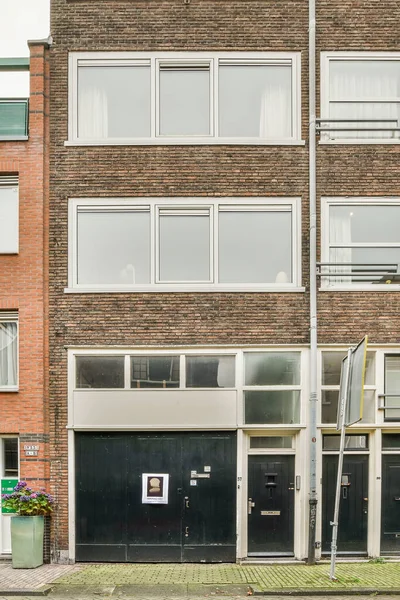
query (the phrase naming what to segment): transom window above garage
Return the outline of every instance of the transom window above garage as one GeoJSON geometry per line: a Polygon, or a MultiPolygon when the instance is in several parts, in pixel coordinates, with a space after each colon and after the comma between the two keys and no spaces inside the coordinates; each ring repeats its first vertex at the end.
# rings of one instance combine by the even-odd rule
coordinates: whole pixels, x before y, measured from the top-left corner
{"type": "Polygon", "coordinates": [[[92,355],[83,354],[75,356],[75,382],[74,387],[78,389],[123,389],[212,388],[235,388],[235,355],[216,354],[171,354],[109,355],[104,354],[92,355]]]}
{"type": "Polygon", "coordinates": [[[135,199],[74,199],[70,201],[69,288],[87,291],[186,291],[239,290],[254,291],[267,289],[288,290],[298,288],[300,276],[300,199],[234,198],[219,200],[208,198],[139,198],[135,199]]]}
{"type": "Polygon", "coordinates": [[[104,53],[81,53],[70,53],[70,112],[69,143],[76,144],[209,144],[217,143],[224,144],[283,144],[300,143],[300,53],[204,53],[171,52],[163,53],[104,53]]]}

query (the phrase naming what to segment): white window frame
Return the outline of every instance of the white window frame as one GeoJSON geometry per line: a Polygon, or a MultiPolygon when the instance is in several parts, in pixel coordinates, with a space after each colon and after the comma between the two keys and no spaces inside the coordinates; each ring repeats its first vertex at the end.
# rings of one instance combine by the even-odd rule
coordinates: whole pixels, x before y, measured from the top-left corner
{"type": "MultiPolygon", "coordinates": [[[[1,202],[1,189],[12,189],[16,190],[15,206],[14,206],[12,218],[15,218],[15,223],[8,223],[3,224],[3,227],[7,227],[8,231],[14,229],[13,236],[13,241],[10,247],[6,249],[0,249],[0,255],[11,254],[19,254],[19,179],[18,175],[0,175],[0,204],[1,202]]],[[[0,233],[1,235],[1,228],[0,233]]]]}
{"type": "MultiPolygon", "coordinates": [[[[329,240],[330,226],[329,219],[331,206],[340,205],[348,206],[352,204],[357,205],[395,205],[400,206],[400,197],[347,197],[321,197],[321,263],[330,263],[329,257],[330,253],[329,240]]],[[[381,292],[386,291],[392,292],[400,289],[400,283],[382,284],[378,284],[366,282],[356,282],[352,283],[340,282],[335,283],[334,278],[324,277],[321,274],[321,290],[358,291],[364,290],[381,292]]],[[[385,244],[371,243],[359,243],[352,246],[367,247],[398,247],[400,244],[390,243],[385,244]]]]}
{"type": "Polygon", "coordinates": [[[18,312],[14,311],[10,312],[0,311],[0,323],[12,322],[17,324],[17,380],[15,385],[11,385],[5,386],[0,384],[0,393],[7,392],[18,392],[19,388],[19,325],[18,312]]]}
{"type": "Polygon", "coordinates": [[[167,292],[171,291],[194,292],[240,291],[251,292],[265,291],[286,292],[303,292],[304,288],[300,287],[301,277],[301,198],[295,198],[203,198],[190,198],[70,198],[69,203],[68,281],[67,293],[138,292],[167,292]],[[142,210],[146,207],[150,207],[151,230],[150,235],[151,262],[150,269],[151,284],[125,284],[79,285],[77,277],[77,217],[79,208],[92,209],[106,208],[120,210],[124,208],[131,210],[136,207],[142,210]],[[254,284],[250,283],[218,284],[218,223],[219,207],[225,206],[240,210],[255,210],[263,208],[270,211],[283,210],[291,212],[292,218],[291,238],[292,250],[292,282],[282,283],[254,284]],[[210,282],[172,282],[164,283],[159,280],[158,250],[158,221],[157,217],[160,208],[192,210],[208,208],[210,212],[210,282]]]}
{"type": "MultiPolygon", "coordinates": [[[[330,72],[330,65],[331,61],[378,61],[400,61],[400,52],[321,52],[321,118],[330,119],[330,101],[329,94],[330,72]]],[[[331,139],[329,132],[321,132],[320,143],[323,144],[400,144],[400,138],[394,139],[380,138],[358,138],[354,137],[335,139],[331,139]]],[[[322,121],[321,127],[329,127],[328,123],[322,121]]],[[[349,128],[357,125],[349,123],[349,128]]],[[[382,97],[376,100],[382,101],[382,97]]],[[[330,125],[334,128],[334,123],[330,125]]],[[[369,101],[373,101],[372,97],[369,101]]],[[[400,96],[398,100],[400,103],[400,96]]]]}
{"type": "Polygon", "coordinates": [[[18,471],[16,475],[10,476],[5,474],[5,456],[4,439],[14,439],[19,440],[19,436],[11,434],[2,434],[0,437],[0,479],[4,480],[9,479],[19,479],[20,465],[20,450],[19,443],[17,443],[18,460],[17,467],[18,471]]]}
{"type": "Polygon", "coordinates": [[[184,52],[70,52],[69,57],[69,110],[68,139],[64,145],[80,145],[84,146],[101,145],[196,145],[201,144],[246,145],[305,145],[301,138],[301,52],[254,53],[250,52],[198,52],[194,53],[184,52]],[[290,138],[279,139],[219,137],[218,132],[218,69],[219,61],[230,61],[241,64],[290,65],[292,72],[292,134],[290,138]],[[78,137],[78,65],[92,66],[99,65],[143,65],[146,60],[151,66],[151,133],[149,138],[114,138],[83,140],[78,137]],[[208,63],[210,67],[210,135],[202,136],[159,136],[159,67],[164,63],[199,65],[208,63]]]}

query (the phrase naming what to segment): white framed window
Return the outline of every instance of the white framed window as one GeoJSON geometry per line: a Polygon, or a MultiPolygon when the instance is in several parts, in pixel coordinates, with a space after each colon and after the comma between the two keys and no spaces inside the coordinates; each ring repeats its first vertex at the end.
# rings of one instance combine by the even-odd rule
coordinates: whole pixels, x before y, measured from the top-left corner
{"type": "Polygon", "coordinates": [[[300,53],[205,53],[169,52],[163,53],[119,52],[72,52],[69,56],[69,138],[67,144],[97,145],[110,144],[288,144],[301,143],[300,74],[300,53]]]}
{"type": "Polygon", "coordinates": [[[0,311],[0,391],[18,391],[18,314],[15,312],[6,312],[0,311]]]}
{"type": "Polygon", "coordinates": [[[400,139],[400,52],[322,52],[321,57],[321,109],[322,127],[332,130],[321,133],[321,142],[360,143],[399,143],[400,139]]]}
{"type": "MultiPolygon", "coordinates": [[[[321,423],[326,424],[336,424],[339,399],[340,378],[342,361],[348,355],[346,350],[338,351],[328,350],[321,352],[321,423]]],[[[376,367],[375,352],[368,352],[367,355],[364,385],[364,399],[362,424],[367,423],[375,423],[377,418],[376,407],[376,378],[375,371],[376,367]]]]}
{"type": "MultiPolygon", "coordinates": [[[[19,469],[19,438],[12,436],[2,436],[0,439],[0,478],[5,479],[18,479],[19,469]]],[[[7,493],[11,493],[10,489],[7,493]]]]}
{"type": "Polygon", "coordinates": [[[321,274],[322,278],[321,283],[322,287],[339,287],[343,289],[366,288],[378,291],[396,289],[400,283],[400,230],[398,226],[400,219],[400,198],[387,198],[347,197],[345,198],[322,198],[321,204],[322,262],[321,274]]]}
{"type": "Polygon", "coordinates": [[[132,198],[128,199],[69,199],[69,291],[184,291],[299,290],[301,260],[300,253],[300,199],[234,198],[219,199],[203,198],[132,198]]]}
{"type": "Polygon", "coordinates": [[[19,205],[18,182],[18,176],[13,175],[9,176],[0,176],[0,254],[14,254],[18,253],[19,247],[19,205]]]}
{"type": "Polygon", "coordinates": [[[244,423],[249,424],[284,424],[289,425],[300,424],[301,420],[301,352],[281,352],[244,352],[244,383],[243,387],[244,399],[244,423]]]}

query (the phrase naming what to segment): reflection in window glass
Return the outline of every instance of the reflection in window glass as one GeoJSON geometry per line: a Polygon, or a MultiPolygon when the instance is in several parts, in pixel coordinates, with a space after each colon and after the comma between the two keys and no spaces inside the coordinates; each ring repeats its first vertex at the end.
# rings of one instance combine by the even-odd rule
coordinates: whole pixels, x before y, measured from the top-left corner
{"type": "Polygon", "coordinates": [[[131,356],[131,388],[162,388],[179,387],[179,356],[131,356]]]}
{"type": "MultiPolygon", "coordinates": [[[[341,367],[343,358],[347,357],[347,352],[322,352],[322,385],[335,385],[339,386],[340,382],[341,367]]],[[[375,370],[374,353],[367,353],[365,379],[365,385],[374,385],[375,379],[375,370]]]]}
{"type": "Polygon", "coordinates": [[[4,473],[0,475],[7,477],[18,477],[18,438],[3,438],[3,455],[4,473]]]}
{"type": "Polygon", "coordinates": [[[150,66],[142,66],[79,66],[78,71],[78,138],[83,139],[150,137],[150,66]]]}
{"type": "Polygon", "coordinates": [[[400,420],[400,355],[395,356],[385,356],[385,407],[385,421],[393,420],[397,421],[400,420]]]}
{"type": "Polygon", "coordinates": [[[266,391],[245,391],[245,424],[296,424],[300,422],[300,391],[287,391],[289,390],[275,391],[270,390],[266,391]]]}
{"type": "Polygon", "coordinates": [[[300,385],[300,352],[258,352],[256,353],[245,353],[245,385],[300,385]]]}
{"type": "Polygon", "coordinates": [[[292,216],[290,211],[285,212],[257,210],[250,212],[232,210],[219,212],[219,282],[224,283],[259,283],[292,282],[292,216]]]}
{"type": "Polygon", "coordinates": [[[160,135],[210,135],[210,69],[208,64],[202,66],[184,65],[167,66],[161,65],[159,74],[160,130],[160,135]]]}
{"type": "Polygon", "coordinates": [[[292,75],[291,66],[253,65],[225,65],[221,64],[219,68],[219,132],[221,137],[250,137],[271,139],[288,138],[292,136],[292,123],[291,119],[292,107],[291,81],[292,75]]]}
{"type": "Polygon", "coordinates": [[[210,217],[208,209],[189,211],[185,213],[178,211],[161,209],[160,213],[159,228],[159,242],[160,280],[164,282],[173,281],[210,281],[210,217]]]}
{"type": "Polygon", "coordinates": [[[231,387],[235,386],[235,356],[186,356],[186,387],[222,388],[231,387]]]}
{"type": "Polygon", "coordinates": [[[124,388],[124,356],[76,356],[76,388],[124,388]]]}
{"type": "MultiPolygon", "coordinates": [[[[321,419],[322,423],[337,423],[337,415],[338,405],[339,389],[335,390],[322,390],[321,395],[321,419]]],[[[375,390],[364,390],[364,400],[363,417],[360,422],[367,423],[375,423],[375,390]]]]}
{"type": "MultiPolygon", "coordinates": [[[[350,435],[345,435],[345,450],[368,450],[368,435],[357,435],[354,434],[350,435]]],[[[340,450],[340,435],[323,435],[323,450],[340,450]]]]}
{"type": "Polygon", "coordinates": [[[272,448],[292,448],[293,439],[292,436],[262,436],[258,437],[254,436],[250,438],[250,448],[263,448],[267,449],[272,448]]]}
{"type": "Polygon", "coordinates": [[[148,211],[125,210],[95,211],[78,211],[77,257],[78,255],[77,274],[78,284],[100,285],[105,284],[130,285],[141,283],[148,283],[150,279],[150,215],[148,211]]]}

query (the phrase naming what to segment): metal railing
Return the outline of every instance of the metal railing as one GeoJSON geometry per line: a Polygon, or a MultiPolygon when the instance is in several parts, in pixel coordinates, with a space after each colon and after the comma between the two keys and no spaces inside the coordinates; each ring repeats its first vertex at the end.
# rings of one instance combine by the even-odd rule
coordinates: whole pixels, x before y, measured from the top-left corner
{"type": "Polygon", "coordinates": [[[317,262],[317,277],[333,280],[333,282],[338,279],[346,279],[349,283],[356,282],[365,282],[379,284],[391,284],[393,283],[400,284],[400,265],[393,263],[389,264],[353,263],[325,262],[317,262]]]}
{"type": "Polygon", "coordinates": [[[29,103],[28,99],[20,99],[8,98],[6,99],[0,99],[0,140],[24,140],[28,138],[28,127],[29,103]]]}

